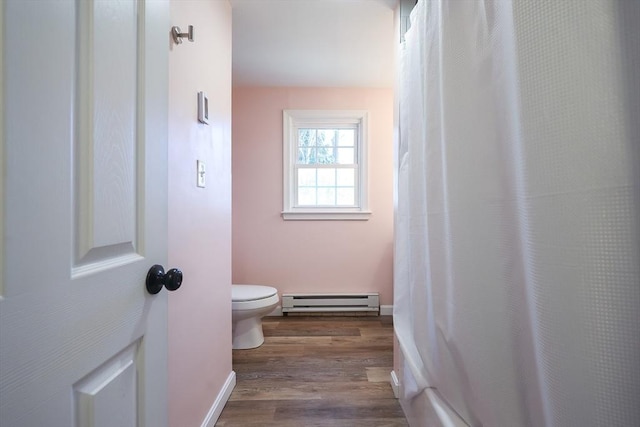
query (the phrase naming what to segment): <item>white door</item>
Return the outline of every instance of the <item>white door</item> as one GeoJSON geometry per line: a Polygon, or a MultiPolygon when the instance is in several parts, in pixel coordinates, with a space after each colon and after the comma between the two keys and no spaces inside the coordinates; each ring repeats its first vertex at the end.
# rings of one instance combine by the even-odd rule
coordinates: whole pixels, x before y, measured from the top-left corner
{"type": "Polygon", "coordinates": [[[128,0],[2,0],[3,124],[0,143],[3,162],[2,271],[0,286],[0,427],[132,426],[162,427],[167,425],[166,374],[166,289],[153,296],[145,290],[145,277],[151,265],[166,263],[167,91],[167,61],[169,41],[169,1],[128,0]]]}

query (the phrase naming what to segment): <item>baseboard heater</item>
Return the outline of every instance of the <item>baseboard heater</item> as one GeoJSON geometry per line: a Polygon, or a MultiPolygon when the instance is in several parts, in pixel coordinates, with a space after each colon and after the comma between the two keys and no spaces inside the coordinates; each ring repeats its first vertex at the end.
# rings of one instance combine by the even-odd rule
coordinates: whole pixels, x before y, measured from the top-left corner
{"type": "Polygon", "coordinates": [[[306,293],[300,294],[282,294],[282,311],[285,315],[286,313],[305,312],[354,312],[358,311],[367,312],[379,312],[379,293],[338,293],[334,294],[306,293]]]}

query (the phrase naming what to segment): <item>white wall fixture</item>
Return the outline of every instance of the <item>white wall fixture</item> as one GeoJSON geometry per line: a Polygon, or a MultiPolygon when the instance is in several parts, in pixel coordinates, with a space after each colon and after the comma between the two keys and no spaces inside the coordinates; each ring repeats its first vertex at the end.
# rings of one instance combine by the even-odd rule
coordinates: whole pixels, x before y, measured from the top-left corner
{"type": "Polygon", "coordinates": [[[205,92],[200,91],[202,92],[198,92],[198,121],[205,124],[209,124],[208,103],[208,98],[205,92]]]}
{"type": "Polygon", "coordinates": [[[204,162],[200,160],[197,160],[197,187],[204,188],[206,183],[205,178],[206,171],[206,167],[204,162]]]}

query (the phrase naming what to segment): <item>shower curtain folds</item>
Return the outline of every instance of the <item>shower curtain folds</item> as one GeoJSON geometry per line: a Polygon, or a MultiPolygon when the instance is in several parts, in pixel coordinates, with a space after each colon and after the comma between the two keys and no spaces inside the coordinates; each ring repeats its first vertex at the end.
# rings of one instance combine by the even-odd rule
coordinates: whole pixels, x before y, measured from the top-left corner
{"type": "Polygon", "coordinates": [[[400,399],[411,425],[526,426],[640,426],[640,250],[639,245],[640,187],[639,78],[634,70],[640,69],[640,28],[640,2],[603,0],[547,2],[493,0],[419,0],[411,15],[411,27],[400,50],[399,124],[394,290],[394,322],[401,358],[400,399]]]}

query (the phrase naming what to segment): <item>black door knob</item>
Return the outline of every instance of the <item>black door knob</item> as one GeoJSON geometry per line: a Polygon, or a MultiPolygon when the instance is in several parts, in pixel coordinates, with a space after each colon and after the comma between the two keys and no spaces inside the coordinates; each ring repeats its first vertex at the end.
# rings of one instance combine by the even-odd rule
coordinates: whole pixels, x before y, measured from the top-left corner
{"type": "Polygon", "coordinates": [[[175,291],[182,285],[183,273],[178,269],[174,268],[165,273],[164,268],[160,265],[154,265],[149,269],[146,279],[146,289],[151,294],[156,294],[160,292],[163,286],[167,288],[170,291],[175,291]]]}

